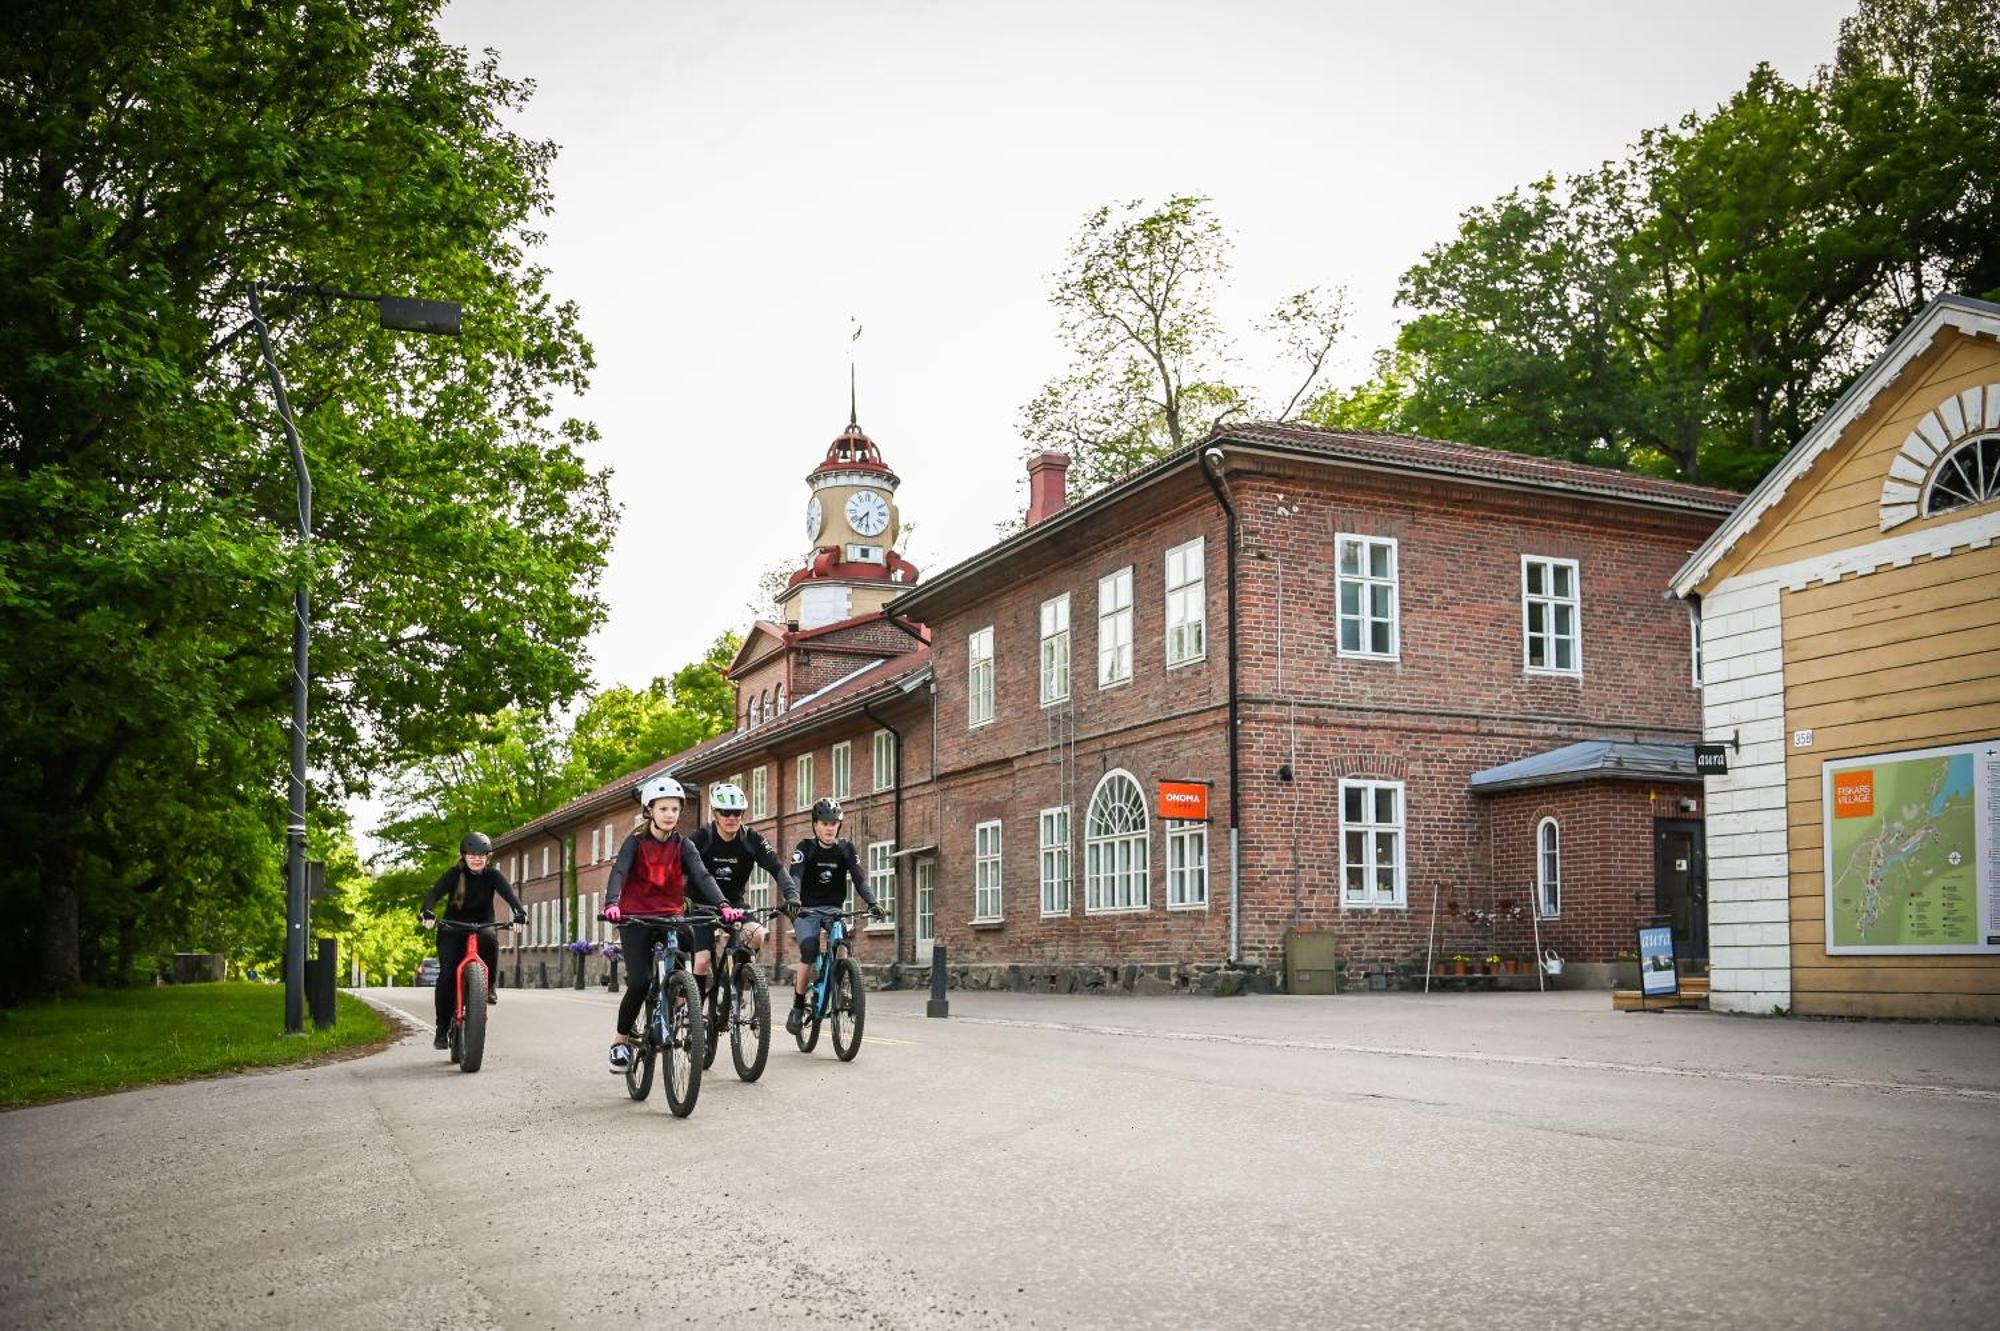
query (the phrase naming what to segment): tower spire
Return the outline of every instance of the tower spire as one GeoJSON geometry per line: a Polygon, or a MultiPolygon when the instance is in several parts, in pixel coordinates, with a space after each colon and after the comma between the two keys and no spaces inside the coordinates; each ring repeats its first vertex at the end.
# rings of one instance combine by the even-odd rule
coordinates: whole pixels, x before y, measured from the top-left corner
{"type": "Polygon", "coordinates": [[[858,428],[858,420],[855,354],[854,345],[862,334],[862,326],[850,315],[852,330],[850,337],[850,428],[858,428]]]}

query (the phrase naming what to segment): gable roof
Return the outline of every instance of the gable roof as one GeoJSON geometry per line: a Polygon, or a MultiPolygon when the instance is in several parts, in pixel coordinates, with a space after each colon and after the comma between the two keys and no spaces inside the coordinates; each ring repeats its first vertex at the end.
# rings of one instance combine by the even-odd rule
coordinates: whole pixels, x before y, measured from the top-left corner
{"type": "Polygon", "coordinates": [[[1738,545],[1835,444],[1846,431],[1901,374],[1910,363],[1930,348],[1939,333],[1950,327],[1971,336],[2000,337],[2000,305],[1953,293],[1936,297],[1897,334],[1884,351],[1743,500],[1729,519],[1675,573],[1670,586],[1676,596],[1686,597],[1707,578],[1726,555],[1738,545]]]}
{"type": "Polygon", "coordinates": [[[1472,484],[1578,497],[1721,518],[1735,508],[1740,496],[1735,492],[1589,465],[1416,436],[1366,431],[1336,431],[1288,422],[1253,422],[1219,427],[1200,441],[1168,454],[947,569],[891,601],[886,608],[890,614],[921,616],[923,606],[981,573],[1058,533],[1092,521],[1111,507],[1176,471],[1197,466],[1202,453],[1217,447],[1315,460],[1364,470],[1445,478],[1472,484]]]}
{"type": "Polygon", "coordinates": [[[754,621],[744,638],[729,666],[725,669],[724,675],[732,677],[748,665],[753,647],[757,644],[760,634],[777,644],[782,645],[785,640],[787,629],[782,625],[759,619],[754,621]]]}
{"type": "Polygon", "coordinates": [[[669,765],[675,771],[697,769],[734,758],[740,753],[760,750],[779,738],[807,731],[842,718],[871,704],[917,688],[929,676],[931,648],[923,644],[898,656],[869,663],[796,702],[788,711],[751,729],[735,731],[687,751],[669,765]]]}

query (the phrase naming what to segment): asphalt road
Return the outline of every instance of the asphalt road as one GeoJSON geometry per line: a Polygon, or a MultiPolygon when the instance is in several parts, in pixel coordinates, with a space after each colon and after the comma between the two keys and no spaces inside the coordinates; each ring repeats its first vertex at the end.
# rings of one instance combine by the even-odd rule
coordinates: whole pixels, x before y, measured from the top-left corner
{"type": "MultiPolygon", "coordinates": [[[[0,1115],[0,1322],[8,1326],[560,1326],[604,1322],[930,1326],[1750,1326],[1992,1326],[2000,1269],[2000,1029],[1611,1014],[1605,995],[1360,995],[1331,999],[1083,999],[954,993],[952,1021],[924,1020],[921,994],[871,994],[869,1038],[855,1064],[799,1054],[781,1032],[762,1082],[739,1084],[722,1050],[691,1119],[671,1119],[659,1095],[639,1106],[603,1067],[612,1003],[605,993],[505,991],[480,1074],[459,1074],[421,1033],[366,1060],[157,1089],[0,1115]]],[[[389,990],[374,997],[426,1020],[429,991],[389,990]]]]}

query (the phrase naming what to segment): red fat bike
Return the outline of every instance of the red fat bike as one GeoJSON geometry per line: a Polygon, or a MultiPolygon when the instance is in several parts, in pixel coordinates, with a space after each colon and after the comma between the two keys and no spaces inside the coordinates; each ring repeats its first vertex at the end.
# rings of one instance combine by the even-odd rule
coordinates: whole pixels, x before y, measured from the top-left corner
{"type": "MultiPolygon", "coordinates": [[[[489,988],[492,982],[476,939],[468,940],[464,955],[455,972],[456,1004],[452,1021],[447,1032],[451,1061],[467,1074],[478,1071],[482,1063],[487,1020],[489,988]]],[[[513,925],[498,921],[478,924],[442,919],[437,924],[439,931],[479,935],[513,925]]]]}

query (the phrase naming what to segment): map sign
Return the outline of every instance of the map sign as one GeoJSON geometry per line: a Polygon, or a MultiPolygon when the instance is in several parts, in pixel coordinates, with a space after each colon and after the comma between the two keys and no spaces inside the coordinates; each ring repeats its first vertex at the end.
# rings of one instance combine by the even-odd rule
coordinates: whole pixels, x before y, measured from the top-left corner
{"type": "Polygon", "coordinates": [[[1993,796],[2000,785],[2000,739],[1986,742],[1828,761],[1823,767],[1823,826],[1826,896],[1826,951],[1831,954],[2000,953],[2000,807],[1993,796]]]}

